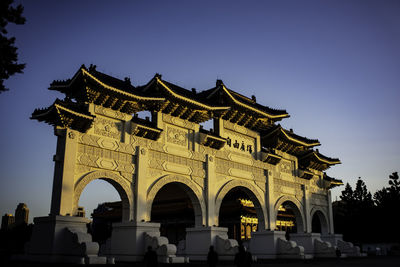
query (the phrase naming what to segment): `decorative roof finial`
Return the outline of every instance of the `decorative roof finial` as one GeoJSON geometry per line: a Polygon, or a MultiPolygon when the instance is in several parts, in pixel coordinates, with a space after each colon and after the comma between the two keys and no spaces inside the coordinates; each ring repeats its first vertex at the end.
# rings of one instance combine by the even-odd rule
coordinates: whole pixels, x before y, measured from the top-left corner
{"type": "Polygon", "coordinates": [[[192,88],[192,93],[196,94],[197,92],[196,93],[196,88],[192,88]]]}
{"type": "Polygon", "coordinates": [[[158,73],[156,73],[154,77],[160,79],[162,79],[162,75],[158,73]]]}
{"type": "Polygon", "coordinates": [[[256,101],[256,96],[254,95],[252,95],[251,98],[255,103],[256,101]]]}
{"type": "Polygon", "coordinates": [[[218,87],[223,85],[223,84],[222,80],[218,79],[216,81],[216,86],[218,87]]]}
{"type": "Polygon", "coordinates": [[[130,85],[131,85],[131,81],[129,77],[125,77],[124,80],[124,82],[130,85]]]}
{"type": "Polygon", "coordinates": [[[91,64],[90,64],[89,68],[89,72],[94,71],[96,71],[96,67],[98,66],[91,64]]]}

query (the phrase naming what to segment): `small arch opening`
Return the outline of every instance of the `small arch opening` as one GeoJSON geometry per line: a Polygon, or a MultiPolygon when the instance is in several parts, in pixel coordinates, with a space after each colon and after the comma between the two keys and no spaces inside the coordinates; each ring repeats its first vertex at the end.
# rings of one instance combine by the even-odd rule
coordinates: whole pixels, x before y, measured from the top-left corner
{"type": "Polygon", "coordinates": [[[84,189],[79,199],[79,204],[77,208],[76,216],[85,217],[92,220],[88,227],[88,232],[91,233],[93,241],[101,244],[105,243],[107,239],[111,237],[112,227],[112,223],[118,222],[122,222],[122,213],[123,213],[121,197],[116,189],[110,182],[101,179],[97,179],[90,182],[84,189]]]}
{"type": "Polygon", "coordinates": [[[290,233],[297,233],[297,226],[296,217],[292,207],[289,202],[285,202],[278,208],[278,212],[276,224],[276,230],[282,231],[290,233]]]}
{"type": "Polygon", "coordinates": [[[325,216],[321,211],[317,210],[318,211],[315,211],[312,217],[312,232],[314,233],[327,234],[328,232],[328,226],[327,221],[325,216]]]}
{"type": "Polygon", "coordinates": [[[283,231],[287,232],[288,234],[291,233],[300,233],[304,232],[304,228],[303,219],[302,215],[299,209],[293,202],[289,201],[284,201],[279,207],[276,214],[277,214],[276,221],[276,230],[283,231]]]}

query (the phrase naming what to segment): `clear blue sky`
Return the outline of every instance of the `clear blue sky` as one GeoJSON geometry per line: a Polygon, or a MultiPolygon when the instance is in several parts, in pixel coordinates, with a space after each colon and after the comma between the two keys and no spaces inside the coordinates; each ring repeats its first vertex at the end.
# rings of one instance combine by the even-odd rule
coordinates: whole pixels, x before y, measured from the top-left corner
{"type": "MultiPolygon", "coordinates": [[[[49,106],[61,94],[47,90],[52,80],[70,78],[81,64],[96,64],[99,71],[121,78],[129,76],[134,85],[146,83],[157,71],[166,80],[187,88],[208,89],[215,85],[215,79],[222,79],[228,87],[248,96],[256,95],[258,102],[273,108],[286,109],[292,116],[281,123],[285,128],[292,128],[300,135],[319,139],[322,144],[319,148],[324,155],[341,158],[342,164],[328,170],[328,174],[354,185],[359,175],[365,180],[372,193],[386,185],[389,174],[400,169],[400,1],[343,0],[339,1],[109,1],[20,1],[25,7],[24,15],[27,20],[26,25],[9,27],[9,33],[16,37],[20,61],[27,64],[24,74],[15,75],[5,83],[11,90],[0,95],[0,145],[1,149],[0,172],[0,213],[13,212],[19,202],[26,202],[31,211],[31,216],[47,216],[50,206],[56,139],[51,126],[28,119],[35,108],[49,106]]],[[[81,202],[89,211],[99,202],[119,199],[116,191],[104,182],[93,182],[84,190],[81,202]]],[[[333,190],[334,198],[340,194],[341,188],[333,190]]]]}

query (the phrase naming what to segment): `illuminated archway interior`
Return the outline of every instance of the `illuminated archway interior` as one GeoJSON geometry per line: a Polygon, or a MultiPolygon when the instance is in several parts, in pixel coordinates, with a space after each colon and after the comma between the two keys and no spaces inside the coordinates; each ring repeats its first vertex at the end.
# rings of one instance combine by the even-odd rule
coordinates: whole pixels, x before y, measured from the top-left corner
{"type": "Polygon", "coordinates": [[[283,231],[291,233],[297,233],[298,230],[297,227],[296,217],[293,205],[292,203],[287,201],[288,202],[285,202],[279,207],[277,216],[276,225],[276,230],[283,231]]]}
{"type": "Polygon", "coordinates": [[[257,231],[258,225],[258,220],[256,210],[253,203],[250,199],[249,195],[243,190],[239,188],[234,188],[225,196],[221,204],[219,215],[219,226],[228,228],[228,237],[239,241],[243,241],[251,239],[251,233],[257,231]]]}

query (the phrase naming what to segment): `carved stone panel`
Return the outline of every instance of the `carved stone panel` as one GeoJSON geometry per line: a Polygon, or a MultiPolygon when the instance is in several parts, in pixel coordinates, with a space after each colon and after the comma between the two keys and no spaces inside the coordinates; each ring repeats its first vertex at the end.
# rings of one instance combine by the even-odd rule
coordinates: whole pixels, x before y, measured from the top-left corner
{"type": "Polygon", "coordinates": [[[86,171],[88,167],[117,171],[118,171],[124,174],[124,176],[130,177],[129,173],[130,174],[135,173],[135,156],[130,154],[124,153],[119,152],[106,149],[83,144],[79,144],[78,148],[77,159],[78,170],[86,171]],[[87,167],[80,167],[85,166],[87,167]]]}
{"type": "Polygon", "coordinates": [[[302,189],[302,185],[298,183],[292,182],[289,181],[276,178],[274,178],[274,192],[278,194],[284,193],[282,194],[286,195],[285,194],[300,196],[303,196],[304,194],[302,189]]]}
{"type": "Polygon", "coordinates": [[[95,105],[94,109],[95,111],[95,113],[100,114],[104,116],[105,116],[121,120],[125,120],[130,116],[128,115],[118,111],[107,108],[101,106],[95,105]]]}
{"type": "Polygon", "coordinates": [[[167,126],[166,135],[166,140],[167,142],[187,148],[188,148],[188,136],[189,132],[188,131],[177,127],[167,126]]]}
{"type": "Polygon", "coordinates": [[[123,127],[123,123],[120,121],[115,121],[103,118],[97,117],[95,118],[94,127],[94,132],[95,134],[104,136],[112,138],[119,140],[121,139],[121,135],[123,127]]]}
{"type": "Polygon", "coordinates": [[[156,151],[150,151],[149,162],[149,167],[153,169],[161,170],[166,171],[194,176],[204,178],[205,176],[205,163],[201,161],[179,156],[156,151]]]}
{"type": "Polygon", "coordinates": [[[311,203],[314,205],[323,206],[327,206],[328,204],[328,202],[327,195],[322,194],[312,193],[311,196],[311,203]]]}
{"type": "Polygon", "coordinates": [[[248,165],[232,161],[233,160],[228,160],[217,158],[216,161],[216,172],[224,175],[228,175],[240,178],[246,179],[250,179],[265,182],[265,178],[263,169],[257,168],[250,165],[248,165]]]}

